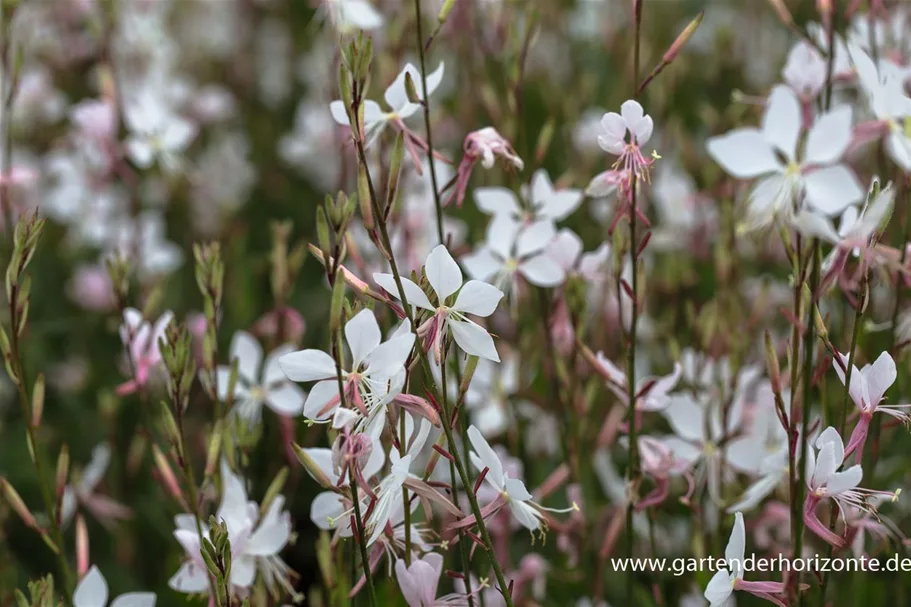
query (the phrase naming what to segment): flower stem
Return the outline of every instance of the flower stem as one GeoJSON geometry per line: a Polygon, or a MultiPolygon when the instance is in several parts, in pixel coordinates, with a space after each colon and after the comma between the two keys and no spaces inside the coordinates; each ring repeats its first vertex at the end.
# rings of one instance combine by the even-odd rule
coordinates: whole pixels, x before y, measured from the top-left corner
{"type": "MultiPolygon", "coordinates": [[[[451,411],[449,411],[445,395],[436,390],[439,402],[444,405],[444,420],[442,424],[454,461],[459,477],[466,489],[466,493],[479,529],[484,547],[487,552],[498,583],[503,594],[507,607],[514,607],[502,568],[495,557],[494,548],[475,495],[468,489],[472,486],[465,467],[456,447],[450,422],[451,411]]],[[[399,270],[392,251],[391,243],[385,219],[379,205],[379,200],[370,174],[362,135],[355,126],[352,131],[359,162],[364,167],[371,206],[378,226],[383,247],[389,252],[388,259],[403,309],[412,326],[415,327],[414,314],[406,295],[399,270]]],[[[426,372],[430,378],[430,364],[424,349],[418,346],[417,350],[426,372]]],[[[355,111],[360,102],[359,91],[353,86],[355,111]]]]}
{"type": "Polygon", "coordinates": [[[416,25],[416,37],[419,59],[422,88],[422,102],[427,144],[427,155],[436,214],[437,232],[440,244],[445,244],[443,226],[442,205],[437,181],[432,134],[430,114],[429,95],[427,89],[426,64],[422,27],[421,0],[414,0],[414,5],[416,25]]]}
{"type": "MultiPolygon", "coordinates": [[[[626,554],[628,558],[633,558],[634,540],[633,518],[636,487],[639,480],[639,469],[636,416],[636,381],[635,377],[638,307],[638,278],[637,257],[638,253],[637,232],[637,196],[638,176],[631,179],[630,206],[630,262],[632,266],[631,289],[631,319],[627,339],[627,378],[628,398],[627,424],[629,435],[629,461],[627,471],[627,480],[628,502],[626,507],[625,534],[626,554]]],[[[641,16],[643,0],[635,0],[633,5],[635,28],[634,32],[633,73],[633,96],[637,99],[639,92],[641,16]]],[[[626,597],[626,604],[632,605],[635,580],[635,573],[631,568],[627,576],[626,597]]],[[[622,308],[619,312],[622,326],[622,308]]]]}

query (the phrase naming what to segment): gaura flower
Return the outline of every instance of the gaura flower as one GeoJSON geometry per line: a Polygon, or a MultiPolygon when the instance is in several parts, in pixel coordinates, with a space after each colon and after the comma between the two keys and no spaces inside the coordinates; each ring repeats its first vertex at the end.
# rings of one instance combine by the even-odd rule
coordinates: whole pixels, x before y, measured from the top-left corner
{"type": "Polygon", "coordinates": [[[524,161],[517,155],[509,142],[492,127],[487,127],[470,133],[466,137],[463,144],[463,157],[458,166],[455,185],[452,193],[446,203],[448,205],[455,201],[457,207],[461,207],[474,166],[479,160],[485,169],[492,169],[497,157],[503,158],[507,168],[514,168],[520,171],[524,169],[524,161]]]}
{"type": "Polygon", "coordinates": [[[462,258],[463,263],[471,276],[476,279],[491,282],[507,293],[514,292],[518,276],[522,277],[531,284],[542,287],[551,287],[561,284],[565,278],[565,272],[556,261],[548,255],[547,248],[555,236],[555,229],[551,220],[540,220],[526,226],[505,215],[501,215],[494,218],[488,226],[486,241],[483,246],[476,251],[462,258]]]}
{"type": "Polygon", "coordinates": [[[474,450],[469,453],[472,464],[480,471],[487,469],[484,481],[499,493],[496,500],[484,507],[483,517],[490,516],[506,504],[515,518],[530,531],[540,531],[546,524],[543,511],[560,513],[573,511],[577,509],[575,505],[566,509],[556,509],[546,508],[534,502],[523,481],[517,478],[509,478],[500,459],[477,428],[471,425],[468,430],[468,437],[474,450]]]}
{"type": "Polygon", "coordinates": [[[602,131],[598,138],[598,143],[603,150],[618,157],[614,168],[619,169],[640,179],[648,180],[648,172],[651,162],[641,153],[641,146],[645,145],[651,137],[654,126],[652,118],[644,113],[642,106],[636,100],[628,100],[622,104],[620,114],[612,112],[606,113],[602,118],[600,124],[602,131]]]}
{"type": "Polygon", "coordinates": [[[347,370],[342,363],[342,375],[345,403],[352,409],[339,409],[340,399],[335,359],[321,350],[309,349],[283,354],[278,360],[279,367],[291,381],[302,382],[318,381],[310,391],[303,408],[304,417],[315,421],[326,421],[341,412],[345,415],[354,415],[359,426],[369,426],[372,431],[380,432],[385,418],[381,414],[389,400],[401,391],[404,378],[404,364],[412,349],[415,337],[406,321],[387,341],[381,343],[381,332],[372,311],[365,308],[346,323],[344,331],[351,355],[351,362],[347,370]]]}
{"type": "Polygon", "coordinates": [[[846,105],[839,106],[820,116],[809,131],[801,160],[797,156],[797,148],[802,128],[801,107],[796,95],[790,88],[780,85],[772,89],[762,121],[762,128],[739,128],[708,140],[708,153],[727,173],[738,179],[762,178],[753,187],[749,196],[749,218],[754,227],[763,227],[779,216],[790,222],[796,212],[801,193],[805,193],[805,198],[810,207],[824,214],[832,215],[863,199],[863,191],[854,174],[839,160],[847,148],[851,137],[852,109],[846,105]]]}
{"type": "Polygon", "coordinates": [[[506,215],[516,221],[529,223],[540,220],[560,221],[568,217],[581,204],[583,197],[582,191],[575,189],[567,189],[555,190],[545,169],[539,169],[533,176],[530,187],[523,187],[523,198],[528,202],[528,209],[523,208],[513,191],[503,187],[487,187],[474,189],[474,197],[479,210],[496,218],[506,215]]]}
{"type": "Polygon", "coordinates": [[[79,506],[87,508],[100,522],[106,526],[110,520],[127,518],[131,516],[131,510],[126,506],[96,491],[103,478],[110,463],[111,455],[110,447],[106,444],[99,444],[92,451],[92,456],[89,463],[72,483],[65,485],[61,505],[61,524],[66,525],[71,521],[79,506]]]}
{"type": "MultiPolygon", "coordinates": [[[[252,426],[260,421],[263,404],[267,406],[279,415],[292,416],[300,414],[304,405],[305,393],[297,386],[289,381],[279,364],[279,358],[293,351],[293,346],[289,344],[282,345],[270,353],[262,366],[263,351],[258,341],[251,334],[239,330],[233,337],[230,349],[231,360],[237,359],[237,379],[233,395],[234,403],[233,412],[252,426]]],[[[222,401],[227,401],[231,367],[222,365],[217,368],[218,396],[222,401]]]]}
{"type": "MultiPolygon", "coordinates": [[[[451,331],[455,343],[466,353],[499,362],[499,358],[492,338],[486,330],[467,318],[466,314],[486,317],[493,314],[503,294],[498,288],[479,280],[471,280],[464,283],[461,270],[444,245],[437,245],[425,260],[424,271],[436,297],[437,305],[433,305],[418,285],[406,278],[401,277],[402,287],[409,304],[434,313],[416,331],[422,337],[425,350],[433,350],[437,363],[441,360],[443,339],[447,330],[451,331]],[[446,304],[448,298],[458,292],[455,302],[446,304]]],[[[391,295],[398,298],[400,294],[392,274],[375,273],[373,277],[375,282],[391,295]]]]}
{"type": "Polygon", "coordinates": [[[181,155],[194,139],[198,128],[192,123],[175,113],[159,95],[144,91],[134,99],[126,103],[124,109],[125,121],[130,134],[125,143],[130,159],[143,169],[150,168],[157,159],[162,169],[167,172],[176,172],[182,165],[181,155]]]}
{"type": "Polygon", "coordinates": [[[831,499],[838,505],[842,516],[851,507],[867,512],[875,512],[876,507],[870,498],[887,498],[896,501],[901,490],[894,492],[876,491],[858,487],[864,472],[859,464],[842,471],[838,471],[845,457],[845,448],[841,437],[831,425],[823,431],[815,442],[816,452],[812,449],[807,449],[806,472],[808,492],[804,505],[803,516],[806,526],[822,539],[836,548],[842,548],[846,543],[845,539],[831,531],[818,519],[815,513],[816,507],[822,500],[831,499]]]}
{"type": "Polygon", "coordinates": [[[413,561],[408,567],[403,560],[396,560],[395,571],[400,589],[408,607],[438,607],[467,605],[468,601],[466,596],[459,594],[451,594],[437,598],[437,589],[444,565],[444,557],[438,553],[429,553],[421,559],[413,561]]]}
{"type": "Polygon", "coordinates": [[[126,308],[124,312],[124,323],[120,328],[120,337],[127,350],[127,354],[130,360],[133,378],[117,387],[117,393],[122,396],[133,393],[145,386],[151,378],[153,372],[159,368],[162,360],[159,348],[159,340],[165,338],[165,330],[173,318],[173,314],[169,311],[162,314],[153,326],[144,319],[141,312],[133,308],[126,308]]]}
{"type": "MultiPolygon", "coordinates": [[[[412,116],[421,108],[420,104],[409,101],[405,86],[406,74],[410,74],[419,99],[425,99],[420,71],[409,62],[385,91],[384,98],[390,110],[384,112],[378,103],[371,100],[364,100],[364,115],[365,147],[369,147],[385,129],[391,122],[406,131],[404,121],[412,116]]],[[[330,105],[330,111],[335,121],[342,125],[350,125],[343,100],[335,100],[330,105]]],[[[444,64],[441,62],[435,71],[427,75],[427,96],[432,95],[442,81],[444,73],[444,64]]]]}
{"type": "MultiPolygon", "coordinates": [[[[290,515],[284,508],[284,497],[280,495],[275,497],[266,512],[260,517],[259,506],[254,502],[248,500],[242,479],[231,471],[226,461],[221,461],[221,472],[223,487],[221,503],[216,514],[216,519],[226,524],[231,547],[232,563],[230,577],[232,592],[242,595],[253,585],[257,571],[261,574],[267,587],[272,591],[278,583],[284,590],[293,593],[289,578],[293,574],[279,555],[290,539],[292,529],[290,515]]],[[[186,552],[188,559],[169,581],[169,586],[175,591],[187,593],[207,593],[210,587],[208,570],[201,556],[202,539],[197,531],[195,517],[189,513],[175,516],[176,529],[174,535],[186,552]]],[[[209,535],[209,527],[203,523],[202,533],[209,535]]]]}
{"type": "MultiPolygon", "coordinates": [[[[79,582],[73,595],[73,607],[106,607],[108,603],[109,590],[105,578],[94,564],[79,582]]],[[[156,603],[156,594],[147,592],[131,592],[119,596],[110,603],[110,607],[154,607],[156,603]]]]}
{"type": "Polygon", "coordinates": [[[825,83],[826,77],[826,62],[817,50],[810,44],[801,40],[792,47],[788,55],[787,61],[783,69],[782,75],[784,80],[804,102],[810,102],[816,98],[825,83]]]}
{"type": "Polygon", "coordinates": [[[384,22],[383,16],[366,0],[326,0],[325,6],[330,20],[339,32],[344,34],[357,30],[371,31],[379,28],[384,22]]]}
{"type": "Polygon", "coordinates": [[[721,607],[726,606],[734,591],[739,590],[747,592],[782,607],[786,607],[786,603],[775,596],[783,593],[785,588],[783,583],[770,581],[751,582],[744,580],[745,542],[745,531],[742,514],[738,511],[735,516],[735,523],[725,551],[726,567],[718,570],[707,585],[704,596],[710,603],[710,607],[721,607]]]}

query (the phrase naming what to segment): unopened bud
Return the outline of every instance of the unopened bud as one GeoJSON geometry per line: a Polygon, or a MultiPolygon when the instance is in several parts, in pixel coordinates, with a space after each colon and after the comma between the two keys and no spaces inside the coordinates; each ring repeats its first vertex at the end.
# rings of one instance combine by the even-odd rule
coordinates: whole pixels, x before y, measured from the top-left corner
{"type": "Polygon", "coordinates": [[[768,0],[774,10],[784,25],[791,26],[794,22],[791,14],[785,5],[783,0],[768,0]]]}
{"type": "Polygon", "coordinates": [[[265,513],[269,508],[274,499],[281,493],[283,489],[288,476],[289,469],[285,466],[277,474],[267,489],[261,504],[261,512],[265,513]]]}
{"type": "Polygon", "coordinates": [[[540,132],[536,143],[535,154],[536,161],[540,164],[546,155],[552,141],[555,130],[556,124],[553,118],[551,118],[545,123],[540,132]]]}
{"type": "Polygon", "coordinates": [[[33,428],[40,427],[42,418],[45,399],[45,379],[43,373],[39,373],[34,385],[32,397],[31,423],[33,428]]]}
{"type": "Polygon", "coordinates": [[[437,19],[439,24],[441,25],[445,23],[451,11],[455,5],[456,0],[445,0],[443,6],[440,11],[437,19]]]}
{"type": "Polygon", "coordinates": [[[407,98],[410,103],[417,104],[422,104],[422,99],[416,89],[414,81],[410,72],[405,72],[405,89],[407,98]]]}
{"type": "Polygon", "coordinates": [[[222,420],[217,420],[208,443],[205,471],[205,478],[211,478],[215,473],[218,464],[222,441],[223,428],[223,424],[222,420]]]}
{"type": "MultiPolygon", "coordinates": [[[[405,145],[404,142],[404,132],[399,132],[396,138],[393,149],[390,165],[386,199],[386,206],[383,214],[387,217],[396,200],[404,154],[405,145]]],[[[409,81],[410,75],[406,75],[406,82],[409,81]]]]}
{"type": "Polygon", "coordinates": [[[316,224],[318,244],[323,252],[328,257],[331,251],[331,244],[329,224],[324,207],[318,206],[316,214],[316,224]]]}
{"type": "Polygon", "coordinates": [[[469,356],[467,360],[465,368],[464,367],[461,383],[459,389],[461,395],[464,395],[468,390],[474,374],[477,368],[479,361],[479,356],[469,356]]]}
{"type": "Polygon", "coordinates": [[[25,525],[33,529],[39,529],[36,520],[12,485],[4,478],[0,476],[0,491],[2,491],[3,496],[6,501],[22,520],[25,525]]]}
{"type": "Polygon", "coordinates": [[[320,484],[324,488],[329,489],[333,488],[333,484],[316,462],[307,452],[307,450],[302,448],[295,443],[292,443],[292,448],[298,460],[310,476],[320,484]]]}
{"type": "Polygon", "coordinates": [[[87,573],[89,566],[89,538],[85,521],[81,514],[76,517],[76,531],[75,536],[77,571],[77,576],[81,578],[87,573]]]}
{"type": "Polygon", "coordinates": [[[166,458],[157,445],[152,445],[153,454],[153,458],[164,486],[179,503],[184,504],[185,502],[182,491],[176,477],[173,472],[166,458]]]}
{"type": "Polygon", "coordinates": [[[373,229],[374,225],[372,202],[366,170],[362,163],[358,165],[358,202],[360,206],[361,218],[365,229],[369,231],[373,229]]]}
{"type": "Polygon", "coordinates": [[[814,324],[819,338],[824,342],[828,344],[828,331],[826,327],[822,317],[819,311],[818,306],[814,305],[813,307],[814,317],[814,324]]]}
{"type": "Polygon", "coordinates": [[[70,462],[68,445],[64,444],[62,447],[58,456],[55,480],[55,488],[57,499],[57,503],[60,504],[64,493],[67,481],[70,462]]]}
{"type": "Polygon", "coordinates": [[[770,332],[767,330],[764,336],[765,350],[767,369],[772,387],[774,393],[780,393],[782,388],[781,383],[780,365],[770,332]]]}

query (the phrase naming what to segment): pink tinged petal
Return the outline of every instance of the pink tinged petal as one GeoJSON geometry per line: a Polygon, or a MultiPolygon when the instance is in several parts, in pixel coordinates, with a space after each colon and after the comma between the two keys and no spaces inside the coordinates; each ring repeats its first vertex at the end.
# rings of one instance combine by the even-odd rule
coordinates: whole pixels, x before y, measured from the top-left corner
{"type": "Polygon", "coordinates": [[[232,559],[232,565],[230,575],[230,580],[232,585],[242,588],[248,588],[252,585],[255,578],[256,570],[256,561],[253,556],[243,555],[238,558],[232,559]]]}
{"type": "Polygon", "coordinates": [[[847,207],[864,199],[864,191],[856,177],[850,170],[843,165],[839,164],[812,171],[803,176],[803,180],[806,190],[807,199],[812,207],[828,215],[834,215],[840,213],[847,207]]]}
{"type": "Polygon", "coordinates": [[[232,338],[230,350],[230,355],[232,362],[235,357],[238,361],[237,367],[239,376],[245,379],[247,383],[255,385],[259,382],[259,372],[263,354],[262,349],[259,343],[253,336],[246,332],[242,331],[238,331],[232,338]]]}
{"type": "Polygon", "coordinates": [[[852,108],[844,104],[821,116],[811,128],[807,139],[804,156],[804,164],[828,165],[836,162],[844,153],[850,141],[852,134],[852,108]]]}
{"type": "MultiPolygon", "coordinates": [[[[865,396],[868,392],[865,378],[857,367],[853,366],[851,374],[849,393],[852,400],[859,409],[865,409],[865,396]]],[[[833,364],[837,375],[843,386],[846,380],[845,373],[842,369],[842,365],[833,364]]],[[[848,362],[848,357],[840,353],[838,355],[845,368],[847,368],[848,362]]]]}
{"type": "Polygon", "coordinates": [[[316,421],[323,421],[332,417],[339,405],[340,398],[337,380],[325,380],[319,382],[313,386],[306,399],[303,410],[304,417],[316,421]]]}
{"type": "Polygon", "coordinates": [[[516,241],[515,252],[517,258],[522,258],[539,252],[548,246],[555,236],[556,232],[553,222],[549,220],[540,220],[521,230],[516,241]]]}
{"type": "Polygon", "coordinates": [[[108,596],[108,587],[106,581],[97,567],[93,565],[79,583],[75,590],[73,597],[74,607],[106,607],[108,596]]]}
{"type": "Polygon", "coordinates": [[[796,158],[796,148],[801,129],[801,114],[800,103],[794,91],[787,86],[779,85],[774,88],[769,96],[768,103],[762,122],[762,133],[765,140],[780,151],[790,162],[796,158]]]}
{"type": "Polygon", "coordinates": [[[896,366],[889,352],[884,351],[864,374],[866,380],[869,393],[869,407],[874,408],[881,401],[885,393],[897,379],[897,373],[896,366]]]}
{"type": "Polygon", "coordinates": [[[664,445],[669,449],[674,459],[676,464],[683,468],[688,468],[694,464],[702,455],[702,450],[691,443],[676,437],[668,437],[663,440],[664,445]]]}
{"type": "Polygon", "coordinates": [[[209,587],[209,579],[206,570],[202,565],[191,561],[184,563],[176,573],[171,578],[168,583],[169,587],[176,591],[186,593],[203,593],[208,591],[209,587]]]}
{"type": "Polygon", "coordinates": [[[118,596],[110,605],[110,607],[155,607],[156,601],[156,594],[147,592],[132,592],[118,596]]]}
{"type": "Polygon", "coordinates": [[[459,312],[484,317],[490,316],[496,309],[504,294],[500,289],[479,280],[469,280],[461,289],[452,308],[459,312]]]}
{"type": "Polygon", "coordinates": [[[542,254],[536,255],[521,262],[518,267],[518,271],[532,284],[542,287],[553,287],[562,283],[565,279],[565,273],[558,263],[557,263],[546,254],[542,254]]]}
{"type": "MultiPolygon", "coordinates": [[[[403,289],[408,300],[409,305],[418,307],[429,310],[435,309],[419,286],[409,279],[402,277],[401,280],[403,289]]],[[[392,274],[387,274],[377,273],[372,275],[375,282],[392,296],[400,299],[398,287],[392,274]]]]}
{"type": "Polygon", "coordinates": [[[855,465],[841,472],[837,472],[831,475],[827,484],[827,495],[831,496],[839,494],[856,487],[860,484],[863,476],[863,472],[860,465],[855,465]]]}
{"type": "Polygon", "coordinates": [[[425,604],[422,597],[423,590],[420,579],[413,575],[403,560],[397,559],[395,566],[395,571],[400,590],[404,599],[409,607],[424,607],[425,604]]]}
{"type": "Polygon", "coordinates": [[[470,277],[483,281],[491,280],[496,274],[503,270],[503,263],[502,258],[496,256],[488,248],[483,248],[463,256],[460,260],[470,277]]]}
{"type": "Polygon", "coordinates": [[[521,215],[521,210],[519,206],[514,193],[509,189],[502,187],[485,187],[475,189],[474,194],[474,198],[477,205],[480,210],[489,215],[497,216],[502,214],[515,215],[521,215]]]}
{"type": "Polygon", "coordinates": [[[562,267],[566,272],[574,267],[582,252],[583,246],[581,239],[571,230],[567,228],[563,228],[558,233],[547,249],[548,255],[562,267]]]}
{"type": "Polygon", "coordinates": [[[458,321],[449,319],[448,323],[454,339],[457,345],[465,352],[470,355],[478,356],[496,362],[500,361],[493,339],[487,331],[472,321],[458,321]]]}
{"type": "Polygon", "coordinates": [[[731,583],[731,577],[727,570],[723,569],[719,569],[712,578],[706,588],[704,595],[705,599],[709,601],[711,607],[723,607],[733,592],[733,587],[731,583]]]}
{"type": "Polygon", "coordinates": [[[505,486],[505,481],[502,464],[499,458],[490,446],[479,430],[474,426],[470,426],[467,433],[474,452],[477,457],[471,459],[480,473],[484,468],[488,468],[487,478],[495,488],[501,489],[505,486]]]}
{"type": "Polygon", "coordinates": [[[278,554],[289,541],[292,528],[289,514],[281,511],[284,505],[284,496],[279,495],[274,499],[265,515],[260,522],[256,530],[250,537],[244,547],[244,554],[258,556],[268,556],[278,554]]]}
{"type": "Polygon", "coordinates": [[[462,285],[463,277],[459,267],[445,246],[441,244],[436,246],[428,256],[424,267],[429,283],[437,295],[441,304],[447,298],[458,290],[462,285]]]}
{"type": "Polygon", "coordinates": [[[848,443],[845,448],[845,457],[858,450],[862,456],[864,447],[868,434],[872,414],[866,413],[862,413],[850,436],[848,443]]]}
{"type": "Polygon", "coordinates": [[[820,499],[812,494],[808,494],[804,505],[803,518],[806,527],[822,539],[831,545],[836,548],[842,548],[846,543],[843,538],[828,529],[818,518],[815,513],[815,509],[820,499]]]}
{"type": "Polygon", "coordinates": [[[286,377],[292,381],[305,382],[325,379],[336,375],[335,361],[330,355],[320,350],[308,349],[287,354],[281,357],[278,362],[286,377]]]}
{"type": "Polygon", "coordinates": [[[626,144],[625,139],[627,128],[626,123],[620,115],[613,112],[605,114],[602,118],[600,124],[605,135],[598,135],[598,142],[600,147],[605,151],[612,154],[619,155],[623,150],[626,144]]]}
{"type": "Polygon", "coordinates": [[[754,581],[738,580],[735,587],[736,590],[741,590],[759,596],[766,594],[780,594],[784,592],[785,588],[784,583],[772,581],[754,581]]]}
{"type": "Polygon", "coordinates": [[[352,372],[356,369],[375,348],[380,344],[382,337],[379,326],[371,309],[364,309],[357,314],[347,322],[344,329],[346,340],[352,355],[352,372]]]}
{"type": "Polygon", "coordinates": [[[609,196],[618,188],[618,180],[615,178],[617,174],[616,171],[610,170],[596,175],[589,183],[584,192],[586,196],[597,198],[609,196]]]}
{"type": "Polygon", "coordinates": [[[286,382],[275,387],[269,388],[266,400],[266,405],[277,414],[289,417],[299,415],[303,410],[306,394],[297,385],[286,382]]]}
{"type": "Polygon", "coordinates": [[[709,139],[707,145],[708,154],[730,175],[739,179],[747,179],[782,170],[782,166],[760,131],[754,128],[743,128],[733,130],[723,135],[715,137],[709,139]]]}

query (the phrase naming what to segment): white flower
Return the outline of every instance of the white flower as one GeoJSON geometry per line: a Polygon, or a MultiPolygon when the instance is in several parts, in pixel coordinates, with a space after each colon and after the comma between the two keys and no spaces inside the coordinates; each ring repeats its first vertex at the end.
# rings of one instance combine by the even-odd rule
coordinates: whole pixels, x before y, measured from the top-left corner
{"type": "Polygon", "coordinates": [[[581,238],[574,232],[567,228],[561,228],[547,248],[547,255],[557,263],[567,275],[575,275],[580,277],[590,284],[593,291],[602,286],[606,279],[605,265],[609,260],[611,252],[611,247],[609,243],[603,243],[594,251],[587,253],[583,253],[583,244],[581,238]]]}
{"type": "MultiPolygon", "coordinates": [[[[384,112],[376,102],[369,100],[364,100],[364,128],[367,141],[364,147],[369,147],[376,139],[390,122],[401,123],[416,113],[421,106],[408,100],[405,84],[406,74],[410,74],[415,87],[418,98],[422,100],[426,98],[423,89],[420,71],[409,62],[385,91],[384,96],[386,103],[390,109],[384,112]]],[[[444,73],[444,65],[442,61],[435,71],[427,75],[427,96],[432,95],[442,81],[444,73]]],[[[343,100],[335,100],[330,105],[330,110],[335,121],[343,125],[350,125],[343,100]]]]}
{"type": "MultiPolygon", "coordinates": [[[[260,518],[259,506],[254,502],[248,500],[242,479],[231,471],[226,461],[221,461],[221,473],[223,486],[221,503],[215,517],[226,525],[231,546],[232,563],[230,577],[231,586],[235,589],[246,589],[252,586],[258,570],[270,591],[274,589],[276,582],[287,591],[291,590],[288,580],[290,569],[278,555],[289,541],[292,529],[290,514],[283,509],[284,497],[280,495],[275,497],[268,509],[260,518]]],[[[175,516],[176,530],[173,534],[186,552],[188,559],[168,582],[173,590],[186,593],[207,593],[209,589],[209,574],[201,555],[201,538],[197,531],[194,515],[184,514],[175,516]]],[[[209,527],[203,523],[202,533],[209,535],[209,527]]]]}
{"type": "Polygon", "coordinates": [[[523,189],[523,196],[528,202],[530,208],[526,211],[520,205],[515,195],[511,190],[501,187],[476,188],[474,194],[477,205],[480,210],[496,218],[503,215],[507,215],[518,221],[550,220],[554,222],[563,220],[579,207],[583,198],[582,191],[575,189],[555,190],[546,170],[540,169],[533,176],[530,187],[523,189]]]}
{"type": "Polygon", "coordinates": [[[500,365],[488,360],[479,360],[465,396],[465,404],[471,412],[471,420],[473,425],[477,426],[484,436],[489,437],[497,436],[508,429],[511,419],[509,398],[515,394],[519,387],[519,364],[516,356],[508,352],[503,356],[500,365]]]}
{"type": "Polygon", "coordinates": [[[542,287],[552,287],[564,282],[565,272],[560,266],[547,252],[547,248],[555,236],[555,229],[551,220],[542,220],[526,226],[505,215],[500,215],[491,221],[488,226],[486,242],[480,249],[462,258],[463,263],[471,276],[478,280],[490,281],[507,292],[513,291],[518,273],[530,283],[542,287]]]}
{"type": "Polygon", "coordinates": [[[784,81],[804,100],[813,100],[819,94],[826,80],[826,62],[817,50],[806,41],[798,41],[792,48],[788,55],[787,61],[782,73],[784,81]]]}
{"type": "Polygon", "coordinates": [[[378,29],[384,22],[383,16],[366,0],[325,0],[330,19],[340,33],[349,33],[356,29],[368,31],[378,29]]]}
{"type": "Polygon", "coordinates": [[[810,493],[819,498],[829,497],[837,502],[843,512],[849,505],[867,510],[864,497],[864,490],[856,489],[863,476],[861,465],[855,465],[843,471],[839,471],[845,456],[844,444],[836,429],[830,426],[822,432],[815,442],[815,449],[807,449],[806,470],[807,485],[810,493]]]}
{"type": "Polygon", "coordinates": [[[173,313],[169,311],[162,314],[153,326],[144,319],[141,312],[133,308],[125,308],[124,313],[124,323],[119,330],[122,343],[126,346],[131,368],[132,379],[118,388],[118,393],[122,395],[131,393],[146,385],[153,375],[160,367],[162,360],[159,344],[160,340],[166,340],[165,331],[173,317],[173,313]]]}
{"type": "Polygon", "coordinates": [[[197,129],[195,125],[175,114],[164,100],[159,96],[144,92],[134,99],[126,103],[124,109],[125,119],[130,135],[126,141],[126,147],[132,161],[142,169],[148,169],[157,159],[166,172],[173,172],[180,168],[182,152],[186,149],[195,137],[197,129]]]}
{"type": "Polygon", "coordinates": [[[779,215],[789,220],[795,212],[794,205],[801,192],[805,192],[807,204],[826,215],[832,215],[863,199],[864,193],[855,176],[845,165],[837,162],[848,146],[851,136],[852,112],[850,106],[840,106],[820,116],[809,131],[801,160],[797,156],[797,147],[802,128],[800,104],[794,92],[789,87],[778,85],[771,93],[762,122],[762,129],[740,128],[708,140],[708,150],[713,159],[730,175],[739,179],[762,177],[750,191],[749,214],[753,223],[758,227],[766,225],[779,215]]]}
{"type": "Polygon", "coordinates": [[[402,486],[408,476],[412,458],[411,454],[407,454],[392,464],[389,475],[381,481],[376,493],[377,499],[371,515],[364,523],[364,531],[369,534],[368,547],[378,540],[385,530],[386,526],[403,506],[402,486]]]}
{"type": "MultiPolygon", "coordinates": [[[[463,284],[463,277],[458,265],[444,245],[438,245],[428,256],[424,266],[424,271],[436,297],[437,304],[433,305],[418,285],[406,278],[401,277],[402,287],[410,305],[433,312],[433,316],[418,328],[418,334],[424,338],[425,350],[433,347],[437,361],[441,356],[442,338],[449,329],[457,345],[466,353],[499,362],[499,358],[492,338],[486,330],[467,318],[466,314],[486,317],[492,315],[503,295],[499,289],[479,280],[471,280],[463,284]],[[458,292],[454,303],[447,305],[447,299],[458,292]]],[[[399,292],[393,275],[378,273],[373,275],[374,281],[392,296],[399,297],[399,292]]]]}
{"type": "MultiPolygon", "coordinates": [[[[78,584],[73,595],[73,607],[107,607],[109,591],[105,578],[94,564],[78,584]]],[[[156,603],[156,594],[146,592],[131,592],[119,596],[110,603],[110,607],[154,607],[156,603]]]]}
{"type": "MultiPolygon", "coordinates": [[[[849,394],[852,400],[861,412],[871,413],[877,410],[887,410],[888,408],[879,406],[886,392],[896,380],[897,372],[895,363],[888,351],[881,353],[874,363],[866,365],[861,369],[853,366],[850,383],[849,394]]],[[[845,383],[845,373],[840,365],[834,364],[835,370],[841,382],[845,383]]],[[[839,357],[846,368],[848,363],[848,357],[843,354],[839,353],[839,357]]],[[[901,419],[907,418],[906,414],[896,415],[901,419]]],[[[895,415],[896,412],[892,411],[889,413],[895,415]]]]}
{"type": "MultiPolygon", "coordinates": [[[[263,352],[259,342],[247,332],[238,331],[231,340],[230,355],[231,360],[237,359],[237,380],[234,389],[234,412],[242,419],[253,425],[259,422],[263,404],[267,406],[279,415],[290,416],[299,414],[303,409],[305,394],[300,388],[288,380],[279,364],[279,358],[293,351],[293,346],[289,344],[282,345],[269,354],[261,370],[263,352]]],[[[220,365],[217,369],[218,397],[223,401],[227,401],[231,366],[220,365]]]]}
{"type": "MultiPolygon", "coordinates": [[[[379,326],[371,310],[365,308],[347,322],[344,329],[352,360],[348,369],[342,368],[342,378],[346,404],[356,407],[360,426],[370,426],[373,431],[381,431],[384,419],[385,404],[401,390],[404,379],[404,364],[413,346],[415,337],[406,321],[389,339],[383,343],[379,326]]],[[[282,355],[278,360],[279,367],[291,381],[300,382],[317,381],[307,396],[303,411],[305,417],[315,421],[329,420],[339,410],[340,398],[335,359],[327,353],[313,348],[282,355]]],[[[345,410],[348,415],[356,411],[345,410]]]]}
{"type": "Polygon", "coordinates": [[[855,67],[860,85],[867,97],[872,111],[876,118],[886,126],[887,132],[885,141],[886,150],[892,159],[906,171],[911,171],[911,139],[905,134],[904,121],[911,116],[911,99],[906,95],[902,78],[896,77],[895,73],[888,70],[878,69],[870,57],[858,46],[852,43],[849,47],[850,58],[855,67]]]}
{"type": "Polygon", "coordinates": [[[473,465],[480,471],[487,469],[484,479],[499,495],[498,499],[504,500],[515,518],[525,527],[531,531],[540,530],[542,526],[543,515],[540,511],[564,512],[576,509],[575,505],[569,509],[558,510],[546,508],[532,501],[532,496],[528,491],[523,481],[518,478],[509,478],[500,459],[477,428],[472,425],[467,432],[469,440],[474,450],[468,453],[473,465]]]}
{"type": "Polygon", "coordinates": [[[609,112],[602,117],[600,124],[603,133],[598,137],[598,143],[604,151],[618,156],[623,154],[628,145],[640,147],[646,144],[652,135],[654,126],[652,118],[644,113],[642,106],[636,100],[628,100],[621,105],[621,113],[609,112]]]}

